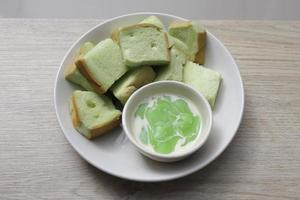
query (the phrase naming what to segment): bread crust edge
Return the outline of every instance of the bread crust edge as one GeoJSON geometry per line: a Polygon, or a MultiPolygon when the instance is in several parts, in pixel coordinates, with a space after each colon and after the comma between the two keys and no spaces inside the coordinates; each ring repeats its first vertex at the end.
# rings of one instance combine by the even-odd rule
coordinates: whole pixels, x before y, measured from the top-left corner
{"type": "Polygon", "coordinates": [[[90,133],[91,137],[90,139],[96,138],[97,137],[104,134],[105,133],[119,125],[121,121],[121,114],[117,116],[111,121],[106,124],[103,125],[99,127],[96,127],[90,130],[90,133]]]}
{"type": "Polygon", "coordinates": [[[106,91],[101,84],[97,83],[95,79],[94,79],[92,75],[89,71],[85,66],[86,64],[84,59],[82,58],[80,58],[75,61],[75,64],[79,70],[82,75],[86,77],[90,83],[97,92],[101,94],[105,93],[106,91]]]}
{"type": "Polygon", "coordinates": [[[205,62],[205,50],[207,34],[205,30],[204,32],[202,32],[198,33],[198,47],[199,49],[195,56],[195,62],[199,64],[204,64],[205,62]]]}
{"type": "Polygon", "coordinates": [[[75,128],[76,128],[80,127],[81,123],[78,113],[78,111],[76,103],[74,96],[75,95],[72,95],[71,100],[71,106],[70,104],[71,114],[72,123],[74,127],[75,128]]]}

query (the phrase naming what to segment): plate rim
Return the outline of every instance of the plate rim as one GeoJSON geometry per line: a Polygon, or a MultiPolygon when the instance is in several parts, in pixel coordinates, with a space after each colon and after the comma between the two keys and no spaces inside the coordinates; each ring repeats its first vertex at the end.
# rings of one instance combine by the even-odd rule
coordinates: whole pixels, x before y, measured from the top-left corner
{"type": "Polygon", "coordinates": [[[56,74],[54,85],[54,107],[57,120],[62,131],[64,135],[68,142],[79,155],[86,161],[94,167],[104,172],[113,176],[132,181],[147,182],[160,182],[174,180],[194,173],[204,168],[218,158],[230,144],[235,136],[239,128],[243,118],[245,106],[245,96],[244,85],[239,68],[230,52],[222,42],[216,37],[211,33],[207,30],[207,34],[219,43],[233,62],[236,69],[239,74],[238,78],[240,82],[242,102],[241,106],[241,110],[239,114],[239,120],[235,128],[234,133],[229,140],[227,144],[222,147],[214,156],[210,157],[207,161],[200,165],[190,170],[187,170],[182,173],[178,173],[170,176],[166,178],[156,178],[150,179],[134,178],[123,175],[118,174],[108,170],[99,166],[93,161],[89,159],[81,152],[79,148],[72,143],[69,137],[66,133],[67,132],[64,127],[60,118],[57,107],[57,85],[59,77],[60,72],[63,66],[63,64],[67,57],[70,53],[75,45],[84,37],[92,31],[100,26],[104,24],[121,18],[138,15],[161,15],[178,19],[184,20],[186,21],[187,19],[171,14],[162,13],[156,12],[135,12],[131,13],[122,15],[108,19],[94,26],[87,31],[78,38],[69,48],[62,59],[56,74]]]}

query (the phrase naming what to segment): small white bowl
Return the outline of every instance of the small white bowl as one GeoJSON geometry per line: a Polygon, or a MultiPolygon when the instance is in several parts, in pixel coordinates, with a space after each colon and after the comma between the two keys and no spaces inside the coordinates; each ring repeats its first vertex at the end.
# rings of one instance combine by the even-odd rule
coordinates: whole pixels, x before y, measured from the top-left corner
{"type": "Polygon", "coordinates": [[[200,93],[191,87],[186,84],[181,83],[176,81],[159,81],[144,86],[136,91],[128,100],[123,110],[122,118],[122,122],[123,128],[127,136],[133,145],[144,155],[154,160],[164,162],[171,162],[180,160],[195,152],[204,144],[208,137],[211,131],[212,123],[212,113],[211,108],[208,102],[204,96],[200,93]],[[152,96],[159,95],[164,95],[167,94],[171,94],[189,99],[194,104],[196,108],[199,112],[201,116],[201,126],[199,134],[194,143],[188,148],[183,149],[177,152],[176,151],[169,154],[161,154],[150,150],[143,145],[139,143],[134,135],[132,119],[134,118],[134,114],[136,110],[138,105],[148,98],[152,96]]]}

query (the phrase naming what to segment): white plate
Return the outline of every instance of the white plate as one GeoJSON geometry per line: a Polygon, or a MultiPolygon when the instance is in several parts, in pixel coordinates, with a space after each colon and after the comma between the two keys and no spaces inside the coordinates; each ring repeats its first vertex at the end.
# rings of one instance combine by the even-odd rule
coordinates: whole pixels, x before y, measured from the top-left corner
{"type": "Polygon", "coordinates": [[[185,20],[185,19],[167,14],[153,13],[135,13],[114,18],[96,26],[86,33],[75,42],[66,54],[59,69],[55,84],[54,99],[57,118],[66,138],[77,152],[88,162],[99,169],[112,175],[131,180],[152,182],[155,181],[162,181],[174,179],[190,174],[204,167],[211,162],[224,151],[233,138],[239,126],[243,114],[244,104],[244,90],[240,74],[237,65],[229,52],[218,39],[208,32],[206,51],[206,61],[205,66],[216,70],[222,74],[223,79],[222,83],[213,113],[213,124],[212,131],[205,145],[197,152],[185,160],[176,163],[166,164],[153,161],[140,154],[128,141],[121,127],[117,128],[93,141],[88,140],[82,136],[73,128],[69,112],[69,100],[72,93],[76,87],[64,79],[63,72],[66,66],[71,63],[75,53],[84,42],[89,41],[96,43],[110,36],[111,31],[115,28],[137,23],[149,15],[155,15],[159,17],[165,25],[175,20],[185,20]]]}

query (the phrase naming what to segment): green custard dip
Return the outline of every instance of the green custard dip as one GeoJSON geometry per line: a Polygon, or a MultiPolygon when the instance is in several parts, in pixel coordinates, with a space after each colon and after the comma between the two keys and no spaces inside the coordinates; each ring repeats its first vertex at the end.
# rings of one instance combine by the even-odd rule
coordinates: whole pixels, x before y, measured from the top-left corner
{"type": "Polygon", "coordinates": [[[141,143],[156,152],[162,154],[168,154],[179,151],[183,148],[186,148],[194,142],[199,134],[201,125],[201,120],[200,113],[192,103],[187,99],[173,95],[163,95],[159,96],[155,96],[148,99],[140,104],[134,114],[134,126],[136,139],[141,143]]]}

